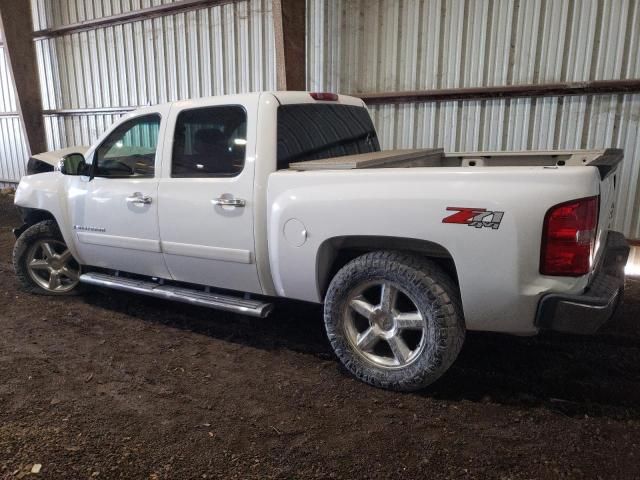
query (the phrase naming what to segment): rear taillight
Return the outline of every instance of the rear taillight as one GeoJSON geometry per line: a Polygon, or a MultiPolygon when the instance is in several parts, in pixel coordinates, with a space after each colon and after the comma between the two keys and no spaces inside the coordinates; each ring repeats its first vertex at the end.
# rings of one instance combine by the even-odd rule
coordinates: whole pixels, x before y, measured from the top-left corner
{"type": "Polygon", "coordinates": [[[599,197],[595,196],[571,201],[554,206],[546,212],[544,223],[541,250],[540,273],[544,275],[563,276],[580,276],[589,273],[592,267],[598,219],[599,197]]]}
{"type": "Polygon", "coordinates": [[[339,99],[338,95],[334,93],[322,92],[311,92],[310,95],[313,99],[317,100],[332,101],[336,101],[339,99]]]}

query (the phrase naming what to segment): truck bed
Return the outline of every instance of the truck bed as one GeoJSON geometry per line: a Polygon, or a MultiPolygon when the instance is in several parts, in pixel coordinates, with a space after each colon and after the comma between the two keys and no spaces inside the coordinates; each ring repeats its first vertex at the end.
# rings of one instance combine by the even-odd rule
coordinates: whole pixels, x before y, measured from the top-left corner
{"type": "Polygon", "coordinates": [[[340,170],[378,168],[439,167],[475,167],[538,166],[552,167],[585,165],[599,167],[606,166],[612,159],[622,155],[622,151],[615,149],[537,151],[520,151],[492,152],[488,151],[472,152],[457,152],[445,153],[442,148],[436,149],[406,149],[390,150],[291,163],[289,169],[300,171],[327,170],[340,170]]]}

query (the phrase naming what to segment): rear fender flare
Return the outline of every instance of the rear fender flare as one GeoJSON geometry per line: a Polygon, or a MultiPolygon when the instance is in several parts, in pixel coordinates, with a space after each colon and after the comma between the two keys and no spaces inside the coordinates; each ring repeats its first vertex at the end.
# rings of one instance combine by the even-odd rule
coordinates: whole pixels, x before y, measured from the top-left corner
{"type": "Polygon", "coordinates": [[[407,252],[433,259],[442,266],[456,284],[459,284],[454,259],[448,250],[441,245],[427,240],[387,236],[340,236],[327,239],[321,243],[316,254],[316,284],[319,299],[323,299],[325,295],[332,278],[342,266],[352,259],[365,253],[377,250],[389,250],[407,252]]]}

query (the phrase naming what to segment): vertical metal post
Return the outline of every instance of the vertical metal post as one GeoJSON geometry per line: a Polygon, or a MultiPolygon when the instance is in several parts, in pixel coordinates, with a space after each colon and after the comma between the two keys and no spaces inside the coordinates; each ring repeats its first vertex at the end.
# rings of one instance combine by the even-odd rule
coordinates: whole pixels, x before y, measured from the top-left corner
{"type": "Polygon", "coordinates": [[[27,143],[30,154],[43,152],[47,150],[44,123],[42,113],[42,104],[35,46],[32,37],[33,27],[30,1],[24,0],[0,0],[0,26],[4,33],[4,41],[17,96],[17,104],[27,143]]]}
{"type": "Polygon", "coordinates": [[[278,90],[306,90],[306,55],[305,46],[306,24],[306,2],[302,0],[273,0],[273,16],[275,37],[276,59],[276,77],[278,90]]]}

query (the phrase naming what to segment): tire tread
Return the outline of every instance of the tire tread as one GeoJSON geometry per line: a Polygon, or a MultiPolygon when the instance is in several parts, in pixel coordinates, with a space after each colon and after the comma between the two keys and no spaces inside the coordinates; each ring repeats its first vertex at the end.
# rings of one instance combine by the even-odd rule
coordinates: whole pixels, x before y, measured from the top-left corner
{"type": "MultiPolygon", "coordinates": [[[[461,302],[458,288],[448,275],[432,261],[426,258],[407,253],[395,251],[375,251],[363,255],[351,261],[338,272],[330,284],[325,301],[325,325],[329,340],[336,354],[348,370],[357,378],[376,387],[405,391],[422,389],[440,377],[453,363],[461,350],[465,337],[465,328],[461,302]],[[435,355],[423,362],[420,369],[407,367],[408,375],[397,374],[402,370],[387,371],[373,367],[356,353],[352,352],[342,333],[337,315],[341,310],[341,302],[349,291],[354,288],[354,278],[379,277],[381,272],[388,272],[389,276],[403,278],[416,290],[424,292],[428,302],[438,306],[433,327],[438,330],[435,355]]],[[[421,362],[427,350],[421,356],[414,363],[421,362]]]]}
{"type": "Polygon", "coordinates": [[[29,275],[26,264],[26,258],[29,248],[34,241],[44,238],[48,238],[63,241],[63,238],[57,224],[54,220],[44,220],[31,226],[24,231],[16,241],[13,251],[12,257],[15,274],[20,283],[23,290],[31,294],[55,296],[70,295],[74,295],[80,292],[79,286],[69,292],[61,293],[55,293],[47,291],[42,288],[33,281],[29,275]]]}

